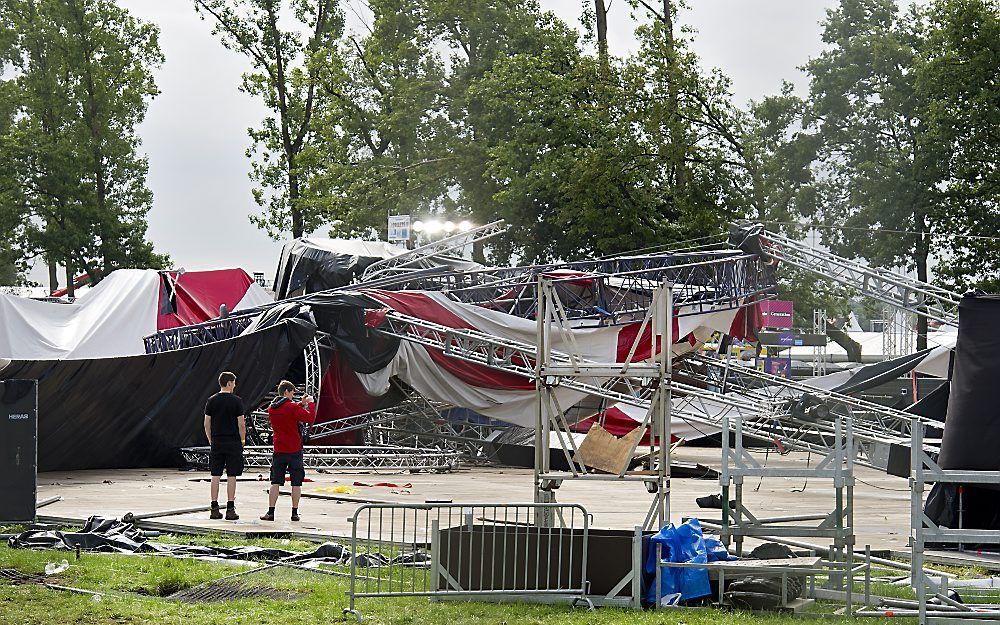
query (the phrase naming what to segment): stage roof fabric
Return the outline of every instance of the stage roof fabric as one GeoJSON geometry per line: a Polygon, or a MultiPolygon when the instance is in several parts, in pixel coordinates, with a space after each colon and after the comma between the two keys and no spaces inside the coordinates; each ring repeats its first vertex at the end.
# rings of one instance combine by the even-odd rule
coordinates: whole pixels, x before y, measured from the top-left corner
{"type": "Polygon", "coordinates": [[[229,310],[251,308],[274,300],[241,269],[179,272],[160,272],[153,270],[128,269],[115,271],[72,303],[45,302],[0,293],[0,358],[27,360],[76,360],[145,354],[143,337],[163,329],[203,322],[218,317],[221,304],[225,304],[229,310]]]}

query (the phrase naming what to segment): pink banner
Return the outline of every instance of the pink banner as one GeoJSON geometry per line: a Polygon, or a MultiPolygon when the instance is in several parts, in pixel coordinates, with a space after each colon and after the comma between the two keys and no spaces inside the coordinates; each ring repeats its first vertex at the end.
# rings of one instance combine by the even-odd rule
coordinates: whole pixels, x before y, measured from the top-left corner
{"type": "Polygon", "coordinates": [[[793,302],[788,300],[766,300],[759,302],[764,327],[779,329],[791,329],[793,324],[793,302]]]}

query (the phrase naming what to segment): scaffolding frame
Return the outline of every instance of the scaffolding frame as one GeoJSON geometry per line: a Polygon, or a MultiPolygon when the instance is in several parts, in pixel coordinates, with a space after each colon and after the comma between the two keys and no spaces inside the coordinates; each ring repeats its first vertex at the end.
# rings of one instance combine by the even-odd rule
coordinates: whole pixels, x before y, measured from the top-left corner
{"type": "Polygon", "coordinates": [[[574,327],[560,299],[557,280],[539,275],[538,288],[535,372],[536,402],[534,487],[536,503],[554,503],[556,489],[566,480],[629,482],[642,482],[653,498],[642,526],[650,529],[659,528],[669,522],[671,389],[670,383],[673,337],[673,284],[665,280],[653,291],[650,304],[624,362],[587,362],[577,353],[574,327]],[[602,388],[621,385],[632,390],[637,378],[647,393],[651,393],[646,414],[639,426],[643,431],[650,430],[650,452],[645,459],[646,470],[628,471],[640,439],[635,441],[622,466],[613,474],[590,474],[580,459],[579,451],[566,418],[566,412],[554,391],[565,383],[584,378],[592,379],[602,388]],[[570,471],[554,471],[551,467],[551,441],[553,433],[569,466],[570,471]],[[558,353],[551,348],[554,334],[559,334],[571,348],[570,354],[558,353]],[[651,356],[647,361],[631,362],[637,352],[643,353],[646,348],[651,356]]]}
{"type": "MultiPolygon", "coordinates": [[[[731,421],[728,417],[723,420],[722,461],[720,479],[722,508],[721,540],[728,546],[735,540],[737,553],[742,553],[744,538],[792,537],[825,538],[833,541],[829,555],[830,561],[843,563],[846,576],[847,605],[852,605],[854,538],[854,459],[856,455],[851,419],[836,419],[828,451],[815,466],[803,468],[773,467],[762,466],[743,446],[743,421],[737,417],[731,421]],[[759,519],[745,507],[743,497],[743,484],[746,477],[759,477],[804,478],[810,480],[830,480],[833,486],[835,503],[832,511],[824,516],[818,525],[802,525],[804,521],[816,520],[815,515],[802,515],[777,518],[781,525],[775,525],[775,519],[759,519]],[[730,487],[734,488],[735,506],[730,506],[730,487]]],[[[841,575],[831,575],[831,584],[838,589],[846,582],[841,575]]]]}
{"type": "Polygon", "coordinates": [[[1000,471],[958,470],[944,470],[923,450],[922,428],[914,427],[911,449],[911,527],[910,540],[912,552],[911,563],[911,584],[917,596],[918,607],[917,614],[921,625],[937,624],[956,621],[948,620],[964,616],[987,620],[1000,620],[1000,608],[993,610],[978,610],[957,614],[936,612],[941,606],[934,606],[928,611],[928,599],[934,597],[949,603],[947,588],[947,577],[940,576],[940,583],[934,582],[924,569],[924,554],[927,542],[956,544],[971,543],[1000,544],[1000,530],[949,528],[939,526],[924,513],[924,491],[928,482],[1000,486],[1000,471]]]}

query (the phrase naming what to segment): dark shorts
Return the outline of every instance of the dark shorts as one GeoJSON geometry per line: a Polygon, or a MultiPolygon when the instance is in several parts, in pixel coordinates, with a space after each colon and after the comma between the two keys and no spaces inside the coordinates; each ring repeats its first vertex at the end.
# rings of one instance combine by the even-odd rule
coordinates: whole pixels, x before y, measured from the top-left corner
{"type": "Polygon", "coordinates": [[[273,453],[271,469],[270,470],[270,482],[274,485],[284,485],[286,470],[290,478],[290,482],[292,486],[302,486],[305,474],[304,466],[303,451],[293,453],[273,453]]]}
{"type": "Polygon", "coordinates": [[[211,476],[222,476],[224,469],[227,476],[234,477],[242,475],[244,466],[243,447],[239,439],[216,439],[212,442],[209,465],[211,476]]]}

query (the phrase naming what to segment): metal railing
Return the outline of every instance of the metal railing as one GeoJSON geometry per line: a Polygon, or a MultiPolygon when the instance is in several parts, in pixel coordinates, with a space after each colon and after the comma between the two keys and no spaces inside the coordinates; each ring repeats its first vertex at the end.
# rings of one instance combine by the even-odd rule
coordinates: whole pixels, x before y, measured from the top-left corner
{"type": "Polygon", "coordinates": [[[493,503],[467,503],[463,504],[367,504],[359,507],[350,519],[352,524],[351,553],[380,553],[380,557],[352,558],[350,570],[349,607],[343,612],[352,614],[361,622],[358,598],[419,596],[500,601],[565,601],[593,606],[587,598],[587,562],[589,531],[589,513],[579,504],[493,503]]]}

